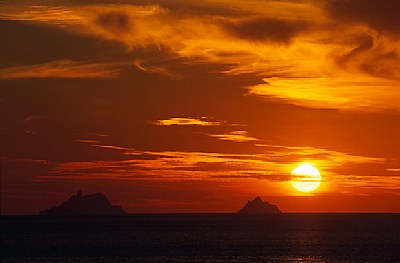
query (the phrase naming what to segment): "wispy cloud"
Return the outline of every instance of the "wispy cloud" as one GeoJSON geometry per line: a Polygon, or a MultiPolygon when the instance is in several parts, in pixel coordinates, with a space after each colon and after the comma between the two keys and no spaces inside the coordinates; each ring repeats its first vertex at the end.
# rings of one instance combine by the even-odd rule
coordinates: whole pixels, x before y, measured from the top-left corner
{"type": "Polygon", "coordinates": [[[208,136],[217,138],[221,140],[236,142],[244,142],[257,141],[258,139],[248,136],[247,135],[247,131],[232,131],[226,134],[209,134],[208,136]]]}
{"type": "MultiPolygon", "coordinates": [[[[370,3],[374,6],[386,11],[389,16],[377,16],[365,7],[362,1],[347,1],[343,7],[338,1],[323,1],[319,3],[312,1],[265,1],[257,0],[245,3],[233,0],[231,1],[205,1],[196,4],[156,1],[151,5],[118,4],[114,5],[44,6],[6,8],[0,11],[0,17],[4,19],[32,21],[66,27],[69,30],[78,34],[95,36],[123,43],[129,48],[156,46],[167,50],[179,58],[184,58],[187,63],[211,63],[224,64],[229,68],[221,72],[229,75],[250,73],[264,78],[265,84],[249,87],[249,94],[262,97],[266,99],[280,100],[308,107],[370,110],[375,109],[399,108],[400,93],[398,89],[400,82],[400,36],[393,22],[397,17],[389,6],[398,6],[396,1],[370,3]]],[[[171,76],[180,75],[163,66],[153,65],[148,67],[139,61],[135,65],[142,70],[171,76]]],[[[97,76],[109,76],[115,74],[108,69],[102,68],[97,76]]],[[[88,72],[81,77],[93,76],[88,72]]]]}
{"type": "MultiPolygon", "coordinates": [[[[338,178],[349,178],[348,182],[353,181],[355,171],[363,167],[367,169],[374,168],[374,173],[362,175],[377,178],[375,172],[378,168],[384,178],[390,178],[391,182],[397,182],[392,173],[384,170],[385,159],[354,155],[310,147],[294,147],[274,145],[263,145],[263,151],[256,154],[228,154],[212,152],[157,151],[144,151],[122,146],[104,144],[95,140],[80,140],[80,143],[84,143],[99,149],[121,151],[125,156],[124,160],[53,163],[48,174],[37,178],[41,180],[48,180],[64,178],[89,179],[101,178],[106,179],[129,180],[173,181],[197,180],[216,181],[223,181],[258,180],[278,182],[287,182],[290,178],[290,173],[300,162],[311,162],[320,169],[324,182],[331,185],[330,192],[339,187],[338,178]]],[[[354,192],[357,186],[355,182],[351,188],[349,184],[345,184],[354,192]]],[[[363,180],[361,176],[358,180],[363,180]]],[[[378,183],[376,187],[380,187],[378,183]]]]}
{"type": "Polygon", "coordinates": [[[395,172],[400,172],[400,168],[387,168],[386,170],[388,171],[395,172]]]}
{"type": "Polygon", "coordinates": [[[45,23],[54,24],[62,26],[74,25],[82,23],[79,21],[83,18],[76,12],[76,9],[70,6],[62,6],[40,5],[17,5],[15,6],[10,4],[2,6],[2,10],[0,13],[0,19],[6,20],[29,21],[35,21],[45,23]]]}
{"type": "Polygon", "coordinates": [[[9,79],[32,78],[114,78],[119,76],[120,68],[122,65],[126,65],[126,63],[89,62],[79,62],[68,60],[59,60],[41,64],[20,66],[16,66],[0,69],[0,79],[9,79]]]}
{"type": "Polygon", "coordinates": [[[145,65],[145,63],[143,61],[137,60],[132,63],[139,69],[144,72],[156,73],[157,74],[164,75],[171,78],[175,79],[179,79],[182,78],[182,75],[178,73],[173,72],[167,68],[159,66],[149,65],[145,65]]]}
{"type": "Polygon", "coordinates": [[[209,121],[207,117],[194,118],[186,117],[174,117],[166,119],[151,121],[151,123],[155,125],[166,126],[178,125],[179,126],[189,126],[193,125],[200,126],[218,126],[224,124],[221,122],[213,121],[209,121]]]}
{"type": "Polygon", "coordinates": [[[47,116],[41,115],[30,115],[26,117],[23,120],[23,122],[33,122],[47,119],[47,116]]]}
{"type": "Polygon", "coordinates": [[[264,84],[248,87],[248,92],[253,95],[268,99],[280,99],[297,105],[321,108],[329,108],[352,109],[370,111],[386,108],[397,108],[400,98],[400,94],[397,90],[398,81],[387,79],[380,79],[368,76],[352,76],[348,75],[347,77],[335,78],[337,77],[299,78],[284,78],[278,77],[264,78],[264,84]],[[385,104],[381,104],[384,100],[385,104]]]}

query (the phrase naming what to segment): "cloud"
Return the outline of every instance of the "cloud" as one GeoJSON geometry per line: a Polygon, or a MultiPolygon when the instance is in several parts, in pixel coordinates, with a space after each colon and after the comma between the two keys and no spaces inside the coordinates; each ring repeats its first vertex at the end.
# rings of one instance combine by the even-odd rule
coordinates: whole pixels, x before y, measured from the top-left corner
{"type": "MultiPolygon", "coordinates": [[[[385,159],[354,155],[313,147],[273,145],[264,144],[260,147],[260,151],[252,154],[187,151],[154,151],[136,150],[126,146],[108,144],[95,140],[83,140],[79,142],[100,151],[120,151],[127,159],[103,160],[96,160],[57,162],[40,159],[3,159],[7,165],[9,175],[23,175],[24,180],[28,180],[33,184],[83,184],[89,181],[91,185],[126,184],[149,182],[162,185],[180,182],[197,182],[224,183],[229,187],[237,187],[236,190],[243,191],[250,187],[254,192],[261,191],[267,187],[269,192],[279,195],[288,195],[289,189],[290,171],[300,163],[310,160],[321,172],[325,188],[321,188],[321,194],[332,192],[362,193],[374,191],[382,193],[398,192],[399,172],[387,170],[388,167],[398,167],[396,162],[388,166],[385,159]],[[359,175],[356,171],[363,171],[359,175]]],[[[176,192],[176,187],[170,190],[176,192]]]]}
{"type": "Polygon", "coordinates": [[[156,120],[151,122],[152,124],[162,126],[169,126],[173,125],[184,126],[192,125],[201,126],[218,126],[222,124],[223,123],[219,122],[208,121],[206,117],[198,118],[177,117],[172,117],[174,118],[170,118],[161,120],[156,120]]]}
{"type": "Polygon", "coordinates": [[[240,142],[244,142],[257,141],[258,139],[248,136],[247,135],[247,131],[232,131],[227,134],[209,134],[208,136],[217,138],[224,141],[240,142]]]}
{"type": "Polygon", "coordinates": [[[0,42],[0,68],[48,63],[53,61],[72,61],[85,63],[89,61],[93,62],[106,61],[112,60],[116,62],[124,61],[126,58],[126,48],[123,44],[113,41],[105,41],[97,37],[91,37],[71,32],[65,28],[60,29],[58,26],[24,21],[8,21],[0,20],[0,31],[4,36],[0,42]]]}
{"type": "Polygon", "coordinates": [[[114,78],[119,76],[120,67],[127,64],[118,62],[114,63],[100,62],[77,62],[69,60],[59,60],[41,64],[20,66],[16,66],[0,69],[0,79],[10,79],[33,78],[114,78]]]}
{"type": "Polygon", "coordinates": [[[302,31],[308,28],[308,23],[303,21],[294,21],[277,19],[269,18],[259,18],[257,19],[238,21],[225,24],[225,29],[234,36],[238,38],[242,38],[250,40],[259,41],[270,41],[284,43],[289,43],[291,39],[297,35],[302,31]]]}
{"type": "MultiPolygon", "coordinates": [[[[397,33],[397,2],[393,0],[385,1],[333,1],[327,0],[320,3],[313,1],[252,1],[248,3],[233,1],[208,1],[191,4],[185,4],[174,1],[155,1],[150,4],[120,4],[110,5],[102,4],[53,7],[42,6],[6,8],[0,12],[3,19],[30,21],[62,27],[69,32],[81,35],[96,37],[121,43],[131,50],[139,48],[157,48],[165,50],[186,64],[226,65],[220,73],[229,75],[248,74],[262,78],[268,83],[248,88],[250,95],[260,96],[267,100],[274,100],[309,107],[354,110],[376,110],[399,109],[400,57],[400,40],[397,33]]],[[[169,68],[167,63],[158,66],[157,62],[148,65],[141,59],[134,59],[135,66],[143,71],[175,77],[184,75],[169,68]]]]}
{"type": "MultiPolygon", "coordinates": [[[[100,150],[115,150],[122,151],[128,158],[124,160],[102,161],[83,161],[54,163],[48,164],[51,168],[46,175],[37,178],[50,180],[51,179],[70,178],[82,179],[111,178],[121,180],[157,180],[161,181],[204,180],[239,180],[245,178],[249,179],[284,182],[290,179],[290,173],[297,164],[309,160],[321,170],[325,181],[333,180],[336,175],[347,176],[352,176],[352,168],[370,170],[374,172],[379,171],[389,176],[390,171],[385,171],[383,164],[385,159],[353,155],[311,147],[294,147],[274,145],[263,145],[262,152],[255,154],[243,154],[207,152],[161,151],[147,151],[137,150],[127,147],[104,144],[98,141],[80,140],[81,143],[85,143],[100,150]],[[350,167],[350,170],[343,170],[343,167],[350,167]]],[[[374,175],[366,173],[366,177],[374,175]]]]}
{"type": "Polygon", "coordinates": [[[400,94],[397,87],[398,81],[396,80],[377,78],[365,75],[355,76],[348,73],[339,77],[299,78],[283,78],[277,77],[264,79],[264,84],[248,87],[249,94],[261,97],[270,100],[282,100],[288,103],[306,107],[321,108],[328,108],[326,109],[336,108],[349,110],[368,111],[384,110],[390,108],[394,109],[398,108],[398,102],[400,99],[400,94]]]}
{"type": "Polygon", "coordinates": [[[36,21],[44,23],[54,24],[63,26],[79,24],[81,19],[80,15],[76,13],[75,9],[70,6],[62,6],[40,5],[25,5],[23,4],[14,6],[12,5],[6,5],[4,9],[0,13],[0,19],[5,20],[28,21],[36,21]]]}
{"type": "Polygon", "coordinates": [[[336,20],[347,22],[360,23],[365,23],[376,30],[386,32],[400,36],[400,30],[399,26],[400,20],[398,13],[400,9],[400,2],[396,0],[387,0],[383,1],[369,0],[330,0],[328,2],[327,9],[330,15],[336,20]]]}
{"type": "Polygon", "coordinates": [[[127,14],[119,12],[110,12],[112,13],[108,13],[100,14],[97,18],[97,23],[101,26],[113,33],[117,34],[130,32],[132,29],[132,23],[129,16],[127,14]]]}
{"type": "Polygon", "coordinates": [[[42,115],[30,115],[26,117],[23,120],[23,122],[34,122],[47,119],[49,117],[42,115]]]}
{"type": "Polygon", "coordinates": [[[342,54],[336,56],[336,60],[339,66],[349,72],[359,75],[363,74],[367,76],[384,79],[391,79],[400,82],[400,77],[399,73],[400,67],[400,51],[397,46],[397,44],[392,43],[392,41],[385,36],[374,32],[362,32],[359,34],[355,34],[347,39],[347,43],[351,48],[350,50],[342,54]]]}
{"type": "Polygon", "coordinates": [[[387,168],[386,170],[388,171],[395,172],[400,172],[400,168],[387,168]]]}
{"type": "Polygon", "coordinates": [[[356,37],[356,40],[357,46],[349,52],[341,57],[339,61],[340,64],[345,64],[350,61],[351,61],[356,57],[361,54],[367,51],[372,49],[374,45],[374,40],[373,36],[369,35],[364,35],[356,37]]]}
{"type": "Polygon", "coordinates": [[[132,63],[139,69],[144,72],[146,72],[158,74],[162,75],[175,79],[179,79],[183,77],[181,74],[173,72],[167,68],[165,67],[159,66],[145,65],[145,63],[143,61],[137,60],[132,63]]]}

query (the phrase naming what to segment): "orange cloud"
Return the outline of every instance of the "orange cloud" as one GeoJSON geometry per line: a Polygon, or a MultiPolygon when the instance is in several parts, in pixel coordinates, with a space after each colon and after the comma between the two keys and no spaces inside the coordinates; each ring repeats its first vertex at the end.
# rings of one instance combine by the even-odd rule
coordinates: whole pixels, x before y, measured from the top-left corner
{"type": "Polygon", "coordinates": [[[364,189],[359,191],[358,187],[376,189],[373,191],[390,191],[387,189],[397,189],[399,177],[386,170],[384,164],[386,159],[353,155],[311,147],[293,147],[274,145],[260,145],[262,151],[255,154],[242,154],[206,152],[160,151],[143,151],[121,146],[102,144],[97,141],[85,140],[80,140],[81,143],[86,143],[99,149],[121,151],[127,157],[122,160],[52,163],[52,168],[47,175],[38,177],[38,180],[51,180],[63,178],[88,179],[102,178],[107,179],[128,180],[174,181],[199,180],[225,182],[240,182],[257,181],[259,185],[267,184],[270,189],[276,194],[298,194],[292,192],[289,187],[290,173],[299,163],[310,162],[320,169],[323,179],[323,183],[320,189],[321,193],[340,192],[364,193],[364,189]],[[374,172],[356,176],[354,174],[362,167],[369,170],[373,167],[374,172]],[[382,181],[383,175],[387,179],[383,185],[382,181]],[[378,171],[381,175],[376,175],[374,171],[378,171]]]}
{"type": "Polygon", "coordinates": [[[281,99],[297,105],[320,108],[334,108],[369,111],[388,108],[397,108],[400,100],[400,94],[397,90],[397,81],[388,79],[374,78],[366,75],[357,77],[350,74],[346,74],[347,76],[338,77],[298,78],[287,78],[275,77],[263,79],[265,83],[250,87],[248,87],[249,94],[255,95],[268,99],[281,99]]]}
{"type": "Polygon", "coordinates": [[[198,118],[177,117],[172,117],[174,118],[168,118],[168,119],[152,121],[151,123],[156,125],[165,126],[177,125],[182,126],[194,125],[201,126],[218,126],[222,124],[223,123],[219,122],[208,121],[206,117],[198,118]]]}
{"type": "Polygon", "coordinates": [[[208,136],[217,138],[221,140],[237,142],[244,142],[257,141],[258,139],[251,137],[247,136],[247,131],[233,131],[226,134],[209,134],[208,136]]]}
{"type": "Polygon", "coordinates": [[[143,61],[136,60],[133,64],[139,69],[144,72],[148,72],[153,73],[164,75],[171,78],[176,79],[178,79],[182,78],[182,75],[178,73],[173,72],[164,67],[159,66],[155,66],[151,65],[152,66],[146,65],[143,61]]]}
{"type": "MultiPolygon", "coordinates": [[[[364,9],[360,1],[346,2],[346,6],[355,6],[360,8],[341,8],[337,1],[274,1],[210,1],[194,4],[174,2],[176,5],[158,4],[141,6],[124,4],[114,5],[62,6],[8,7],[0,11],[0,18],[7,19],[32,21],[60,26],[75,33],[95,36],[124,43],[129,48],[156,46],[167,50],[190,63],[226,64],[227,69],[221,72],[229,75],[249,73],[258,75],[265,80],[265,84],[248,87],[249,94],[269,99],[280,100],[308,107],[366,110],[399,109],[400,92],[397,90],[400,83],[400,38],[395,27],[390,23],[395,17],[388,4],[382,4],[388,15],[387,21],[384,16],[377,18],[374,13],[364,9]],[[176,6],[183,6],[178,11],[176,6]]],[[[139,61],[135,63],[139,69],[172,76],[177,75],[167,68],[154,65],[147,67],[139,61]]]]}
{"type": "Polygon", "coordinates": [[[64,27],[70,25],[80,24],[81,16],[77,14],[75,9],[69,6],[61,6],[39,5],[13,5],[9,3],[2,6],[2,10],[0,12],[0,19],[6,20],[29,21],[35,21],[45,23],[58,25],[64,27]]]}
{"type": "Polygon", "coordinates": [[[327,2],[326,8],[330,15],[339,20],[343,20],[347,23],[351,23],[358,24],[362,23],[367,24],[374,29],[399,36],[400,34],[400,29],[398,26],[398,10],[400,9],[400,5],[399,1],[395,0],[378,1],[372,0],[332,0],[327,2]]]}
{"type": "Polygon", "coordinates": [[[0,79],[8,79],[31,78],[114,78],[119,75],[120,67],[127,63],[116,63],[94,62],[77,62],[69,60],[59,60],[46,63],[23,66],[17,66],[0,69],[0,79]]]}
{"type": "Polygon", "coordinates": [[[257,41],[265,41],[280,42],[284,44],[289,43],[291,39],[298,35],[301,32],[306,30],[309,25],[306,22],[293,20],[294,21],[280,19],[266,18],[258,18],[254,19],[240,21],[235,21],[224,25],[226,30],[230,33],[235,37],[240,38],[257,41]]]}

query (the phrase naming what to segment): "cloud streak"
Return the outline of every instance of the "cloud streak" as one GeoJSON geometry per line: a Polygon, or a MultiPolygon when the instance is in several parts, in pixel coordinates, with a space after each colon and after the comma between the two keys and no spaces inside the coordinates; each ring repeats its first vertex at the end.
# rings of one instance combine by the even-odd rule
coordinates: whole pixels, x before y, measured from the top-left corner
{"type": "MultiPolygon", "coordinates": [[[[191,180],[214,180],[218,181],[252,179],[279,182],[287,182],[290,178],[290,173],[297,164],[307,161],[311,161],[321,170],[326,183],[337,182],[335,178],[339,176],[352,178],[354,170],[350,168],[355,166],[359,171],[361,167],[380,167],[378,171],[387,176],[393,176],[389,171],[385,171],[382,166],[384,159],[353,155],[311,147],[294,147],[274,145],[260,145],[262,152],[255,154],[226,154],[214,152],[153,151],[142,151],[127,147],[104,144],[98,141],[88,140],[80,140],[79,142],[99,149],[121,151],[127,158],[123,160],[74,162],[53,163],[48,174],[44,176],[39,176],[38,179],[54,180],[63,178],[70,179],[94,179],[98,178],[124,180],[180,181],[191,180]],[[343,167],[350,167],[349,170],[343,170],[343,167]]],[[[364,176],[376,176],[368,173],[364,176]]]]}
{"type": "Polygon", "coordinates": [[[223,124],[222,122],[213,121],[209,121],[206,117],[197,118],[181,117],[174,117],[166,119],[151,121],[150,123],[161,126],[174,126],[172,125],[181,126],[219,126],[223,124]]]}
{"type": "Polygon", "coordinates": [[[257,139],[249,136],[247,136],[247,131],[232,131],[226,134],[209,134],[208,136],[216,138],[220,139],[218,140],[237,142],[246,142],[257,141],[257,139]]]}
{"type": "Polygon", "coordinates": [[[93,78],[97,79],[106,78],[115,78],[119,76],[121,66],[126,65],[126,63],[88,62],[79,62],[68,60],[59,60],[46,63],[23,66],[17,66],[0,69],[0,79],[10,79],[33,78],[87,78],[91,79],[93,78]]]}

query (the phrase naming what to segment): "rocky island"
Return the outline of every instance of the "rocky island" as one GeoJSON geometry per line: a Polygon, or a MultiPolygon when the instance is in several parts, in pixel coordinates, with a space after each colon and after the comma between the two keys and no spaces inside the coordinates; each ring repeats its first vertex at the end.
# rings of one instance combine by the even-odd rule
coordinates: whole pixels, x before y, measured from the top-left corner
{"type": "Polygon", "coordinates": [[[236,213],[243,214],[271,214],[282,213],[276,205],[271,204],[267,202],[262,201],[262,199],[258,196],[253,200],[249,200],[247,204],[240,210],[236,213]]]}
{"type": "Polygon", "coordinates": [[[83,195],[82,191],[78,191],[75,195],[71,196],[67,201],[59,205],[40,211],[38,215],[49,216],[82,216],[105,215],[124,215],[128,213],[121,208],[121,207],[116,205],[112,205],[104,194],[100,193],[93,194],[87,195],[83,195]]]}

